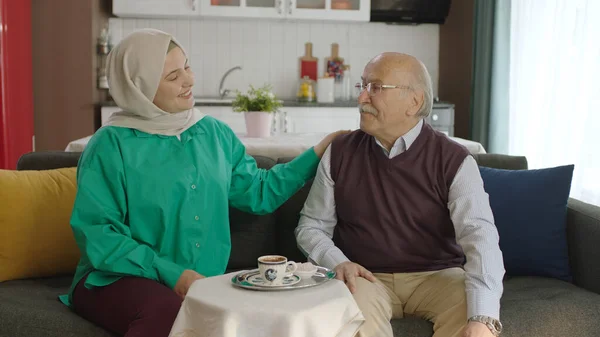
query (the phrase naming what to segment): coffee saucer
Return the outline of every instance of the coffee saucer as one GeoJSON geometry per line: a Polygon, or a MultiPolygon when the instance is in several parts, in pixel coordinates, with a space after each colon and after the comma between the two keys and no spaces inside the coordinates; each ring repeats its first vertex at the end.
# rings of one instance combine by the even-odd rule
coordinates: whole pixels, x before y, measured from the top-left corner
{"type": "Polygon", "coordinates": [[[277,287],[290,286],[296,284],[301,281],[300,277],[296,275],[287,276],[283,278],[282,283],[278,285],[271,285],[267,284],[262,276],[257,274],[258,275],[253,275],[247,278],[246,281],[256,286],[267,287],[277,287]]]}
{"type": "Polygon", "coordinates": [[[335,278],[336,272],[325,267],[317,266],[317,272],[312,277],[303,279],[299,276],[295,275],[285,278],[294,282],[290,284],[284,284],[277,286],[269,286],[265,285],[263,280],[261,277],[258,269],[248,270],[238,272],[232,277],[231,282],[234,286],[246,289],[262,291],[279,291],[299,289],[307,288],[321,285],[335,278]]]}

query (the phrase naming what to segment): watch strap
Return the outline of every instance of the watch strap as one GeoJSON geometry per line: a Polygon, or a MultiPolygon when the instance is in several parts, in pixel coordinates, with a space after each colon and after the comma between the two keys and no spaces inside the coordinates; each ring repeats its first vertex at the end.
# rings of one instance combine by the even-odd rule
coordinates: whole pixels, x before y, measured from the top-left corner
{"type": "Polygon", "coordinates": [[[477,315],[468,319],[469,322],[474,321],[474,322],[478,322],[486,325],[495,336],[499,336],[502,331],[502,325],[499,320],[496,319],[491,317],[481,315],[477,315]]]}

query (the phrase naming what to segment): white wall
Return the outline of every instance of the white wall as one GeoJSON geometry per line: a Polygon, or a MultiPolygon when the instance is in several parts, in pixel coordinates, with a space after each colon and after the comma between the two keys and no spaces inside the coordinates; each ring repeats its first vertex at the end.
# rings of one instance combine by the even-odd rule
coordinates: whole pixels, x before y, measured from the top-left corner
{"type": "Polygon", "coordinates": [[[244,70],[232,72],[225,82],[225,88],[245,91],[250,83],[257,86],[267,83],[271,84],[276,95],[281,98],[295,98],[299,74],[299,59],[304,53],[304,42],[313,42],[313,56],[319,57],[319,69],[324,71],[323,60],[330,56],[331,43],[335,42],[339,43],[340,54],[351,67],[352,83],[359,81],[364,66],[374,55],[386,51],[396,51],[411,54],[423,61],[431,73],[435,96],[438,88],[439,25],[404,26],[375,23],[345,23],[276,21],[252,19],[206,19],[150,20],[111,18],[109,22],[113,44],[118,43],[122,38],[136,29],[149,27],[163,30],[172,34],[184,45],[190,57],[192,68],[196,75],[195,96],[217,96],[220,79],[227,70],[237,65],[241,66],[244,70]]]}

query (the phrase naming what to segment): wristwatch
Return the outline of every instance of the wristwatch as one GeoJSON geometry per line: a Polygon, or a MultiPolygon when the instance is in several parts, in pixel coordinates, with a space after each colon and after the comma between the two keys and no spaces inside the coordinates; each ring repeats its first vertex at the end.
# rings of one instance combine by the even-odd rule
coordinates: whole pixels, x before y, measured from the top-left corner
{"type": "Polygon", "coordinates": [[[479,322],[485,324],[490,330],[494,336],[499,336],[502,330],[502,325],[499,320],[487,316],[477,315],[468,319],[469,322],[473,321],[475,322],[479,322]]]}

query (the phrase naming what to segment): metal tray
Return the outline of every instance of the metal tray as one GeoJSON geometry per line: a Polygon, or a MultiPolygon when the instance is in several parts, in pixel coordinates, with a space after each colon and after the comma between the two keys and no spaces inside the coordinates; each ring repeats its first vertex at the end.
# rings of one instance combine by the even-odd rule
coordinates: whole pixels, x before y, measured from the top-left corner
{"type": "Polygon", "coordinates": [[[248,271],[244,271],[237,274],[231,279],[232,285],[242,288],[263,291],[276,291],[300,289],[317,286],[327,282],[336,277],[336,272],[325,267],[317,266],[317,271],[311,278],[302,278],[298,283],[291,285],[269,286],[262,286],[251,283],[247,281],[249,278],[259,274],[258,269],[248,271]]]}

